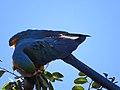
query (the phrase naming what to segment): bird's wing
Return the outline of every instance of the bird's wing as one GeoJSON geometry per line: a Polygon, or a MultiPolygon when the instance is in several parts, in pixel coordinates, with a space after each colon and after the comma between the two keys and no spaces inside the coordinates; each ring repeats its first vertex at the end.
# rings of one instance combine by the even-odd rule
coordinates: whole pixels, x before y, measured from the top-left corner
{"type": "Polygon", "coordinates": [[[25,53],[20,51],[19,48],[16,48],[13,54],[13,64],[15,68],[22,76],[27,77],[25,76],[29,77],[27,76],[32,76],[34,73],[36,69],[33,63],[25,53]]]}
{"type": "Polygon", "coordinates": [[[58,59],[64,58],[65,57],[69,55],[73,51],[77,48],[78,44],[77,42],[76,44],[76,41],[71,39],[65,38],[46,38],[42,39],[38,39],[36,40],[32,43],[28,45],[24,48],[24,53],[35,63],[33,64],[37,64],[38,66],[47,64],[48,63],[53,60],[58,59]]]}
{"type": "Polygon", "coordinates": [[[48,37],[59,37],[64,36],[77,37],[85,37],[83,36],[88,37],[89,35],[78,34],[70,33],[63,31],[59,31],[45,30],[34,30],[28,29],[27,31],[23,31],[16,34],[10,38],[9,43],[10,46],[14,45],[15,43],[18,44],[19,40],[22,40],[28,38],[39,38],[40,39],[48,37]]]}
{"type": "MultiPolygon", "coordinates": [[[[9,45],[11,46],[16,43],[16,41],[23,40],[23,39],[32,38],[37,38],[41,39],[47,37],[59,37],[61,33],[62,34],[65,34],[69,32],[62,31],[58,31],[46,30],[34,30],[28,29],[28,30],[20,32],[11,37],[9,41],[9,45]]],[[[18,43],[19,42],[17,42],[17,43],[18,43]]]]}

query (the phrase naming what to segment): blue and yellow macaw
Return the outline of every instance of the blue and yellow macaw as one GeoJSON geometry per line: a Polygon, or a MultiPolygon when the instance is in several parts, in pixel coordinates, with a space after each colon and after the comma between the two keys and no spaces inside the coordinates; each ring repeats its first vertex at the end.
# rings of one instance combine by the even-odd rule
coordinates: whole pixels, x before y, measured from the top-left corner
{"type": "Polygon", "coordinates": [[[58,59],[63,59],[70,55],[78,46],[79,45],[85,40],[85,38],[89,36],[90,35],[75,34],[62,31],[43,30],[28,30],[26,31],[25,31],[18,33],[11,38],[10,37],[9,44],[10,46],[14,46],[15,48],[15,50],[13,54],[13,64],[16,69],[24,76],[26,76],[27,74],[28,77],[34,75],[35,71],[40,68],[40,67],[45,65],[53,60],[58,59]],[[64,37],[63,36],[77,37],[77,39],[72,39],[64,37]]]}
{"type": "Polygon", "coordinates": [[[71,53],[87,38],[85,37],[89,37],[89,35],[77,34],[70,33],[62,31],[43,30],[30,30],[29,28],[29,30],[18,33],[11,38],[10,37],[9,44],[10,46],[14,46],[15,48],[12,58],[13,58],[13,65],[20,74],[24,77],[32,77],[35,73],[38,70],[42,68],[43,70],[43,66],[52,61],[57,59],[61,59],[67,61],[66,59],[72,55],[71,53]],[[68,37],[76,37],[76,39],[72,39],[68,37]]]}

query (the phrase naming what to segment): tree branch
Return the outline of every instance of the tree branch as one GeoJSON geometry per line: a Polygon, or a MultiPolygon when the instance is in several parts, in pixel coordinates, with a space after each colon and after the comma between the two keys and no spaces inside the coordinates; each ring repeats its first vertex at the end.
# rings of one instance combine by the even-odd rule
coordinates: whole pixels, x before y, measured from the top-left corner
{"type": "MultiPolygon", "coordinates": [[[[14,73],[13,73],[8,70],[4,68],[0,67],[1,70],[5,70],[4,71],[9,73],[17,77],[20,77],[18,76],[14,73]]],[[[22,78],[21,77],[21,79],[22,79],[22,78]]]]}

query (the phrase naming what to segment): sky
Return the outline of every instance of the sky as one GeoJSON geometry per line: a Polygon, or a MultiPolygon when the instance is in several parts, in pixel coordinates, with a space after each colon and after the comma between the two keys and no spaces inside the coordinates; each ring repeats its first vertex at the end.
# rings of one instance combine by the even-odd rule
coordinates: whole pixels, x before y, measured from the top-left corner
{"type": "MultiPolygon", "coordinates": [[[[77,58],[101,74],[105,72],[109,74],[109,76],[113,77],[114,76],[116,77],[116,81],[119,81],[118,85],[120,86],[120,70],[119,72],[120,66],[120,47],[119,49],[120,43],[119,39],[120,37],[120,0],[33,0],[1,0],[0,3],[0,29],[1,27],[0,40],[1,44],[0,45],[0,59],[4,62],[0,63],[0,67],[3,67],[11,71],[12,71],[12,54],[14,50],[13,49],[9,47],[8,42],[10,37],[19,32],[24,30],[33,28],[42,29],[46,29],[59,30],[77,33],[88,34],[92,36],[92,37],[86,39],[86,41],[79,46],[73,53],[77,58]]],[[[62,73],[64,75],[63,82],[57,82],[53,84],[55,89],[56,90],[69,90],[75,85],[73,81],[74,81],[74,79],[78,77],[78,73],[79,71],[73,67],[60,60],[56,60],[56,61],[51,62],[47,70],[51,72],[58,71],[62,73]]],[[[0,88],[1,88],[3,84],[11,80],[8,79],[10,78],[14,78],[12,74],[5,73],[1,79],[0,77],[0,88]]],[[[87,89],[87,85],[85,88],[87,89]]]]}

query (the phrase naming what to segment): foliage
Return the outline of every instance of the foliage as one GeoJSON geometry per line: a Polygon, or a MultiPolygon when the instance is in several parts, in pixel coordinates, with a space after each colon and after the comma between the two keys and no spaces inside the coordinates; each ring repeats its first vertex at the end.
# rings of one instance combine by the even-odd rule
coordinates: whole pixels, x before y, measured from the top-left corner
{"type": "Polygon", "coordinates": [[[83,87],[79,85],[78,87],[77,85],[73,87],[72,90],[84,90],[84,88],[83,87]]]}
{"type": "MultiPolygon", "coordinates": [[[[54,90],[52,83],[56,81],[63,81],[62,78],[64,77],[61,73],[57,72],[50,73],[50,72],[43,70],[45,71],[41,71],[37,72],[37,74],[35,76],[35,82],[36,90],[54,90]]],[[[8,70],[4,68],[0,67],[0,77],[2,77],[5,72],[7,72],[13,75],[15,76],[13,77],[17,80],[15,81],[5,83],[2,87],[2,90],[25,90],[23,89],[24,87],[23,88],[24,81],[23,83],[24,78],[22,76],[18,76],[14,73],[13,73],[8,70]]],[[[0,62],[2,62],[1,59],[0,62]]]]}
{"type": "Polygon", "coordinates": [[[6,72],[4,70],[0,70],[0,77],[2,77],[2,75],[6,72]]]}
{"type": "Polygon", "coordinates": [[[3,85],[2,90],[22,90],[22,82],[19,80],[15,81],[17,82],[7,82],[7,83],[3,85]]]}
{"type": "MultiPolygon", "coordinates": [[[[64,77],[61,73],[57,72],[54,72],[52,73],[48,71],[44,70],[45,71],[40,71],[36,73],[35,78],[35,82],[36,90],[54,90],[52,83],[54,83],[56,81],[63,81],[62,78],[64,77]]],[[[86,89],[82,86],[85,84],[88,84],[88,90],[91,90],[93,88],[97,90],[101,90],[104,88],[96,82],[92,80],[86,75],[82,72],[79,72],[78,75],[79,77],[74,80],[75,86],[73,86],[72,90],[84,90],[86,89]]],[[[2,90],[24,90],[23,84],[24,84],[23,80],[25,79],[21,76],[17,76],[15,73],[11,72],[8,70],[4,68],[0,67],[0,78],[5,74],[3,73],[7,72],[13,75],[15,76],[13,77],[17,80],[16,81],[8,82],[2,86],[2,90]]],[[[107,77],[110,76],[106,73],[103,73],[104,76],[112,82],[116,84],[117,83],[118,83],[115,79],[115,77],[107,77]]],[[[2,62],[1,59],[0,62],[2,62]]]]}
{"type": "MultiPolygon", "coordinates": [[[[85,90],[85,89],[82,85],[87,83],[88,85],[88,90],[91,90],[93,88],[97,90],[101,90],[104,88],[96,82],[90,79],[90,81],[88,76],[87,78],[87,74],[86,76],[83,72],[79,72],[78,76],[80,76],[74,80],[75,86],[73,86],[72,90],[85,90]]],[[[114,83],[118,83],[119,82],[115,81],[115,77],[108,77],[108,74],[107,73],[103,73],[106,78],[110,80],[110,81],[114,83]]]]}
{"type": "Polygon", "coordinates": [[[62,78],[64,78],[60,76],[62,75],[63,76],[61,73],[57,72],[51,73],[47,71],[42,71],[38,74],[40,75],[37,75],[36,80],[36,89],[39,90],[45,90],[43,89],[47,90],[45,89],[49,88],[49,90],[54,90],[53,85],[52,87],[52,82],[58,81],[62,81],[61,77],[62,78]],[[57,74],[57,79],[56,77],[57,74]]]}
{"type": "MultiPolygon", "coordinates": [[[[52,82],[58,81],[62,81],[63,75],[61,73],[57,72],[51,73],[47,71],[41,71],[36,75],[35,79],[37,80],[35,80],[36,84],[36,90],[47,90],[47,88],[50,90],[54,90],[53,85],[52,87],[52,82]]],[[[22,90],[23,88],[23,83],[24,85],[23,80],[22,78],[24,78],[22,77],[17,76],[17,79],[15,76],[15,80],[16,79],[18,80],[14,82],[7,82],[7,83],[3,85],[2,90],[22,90]],[[20,79],[21,77],[21,80],[18,79],[20,79]]]]}

